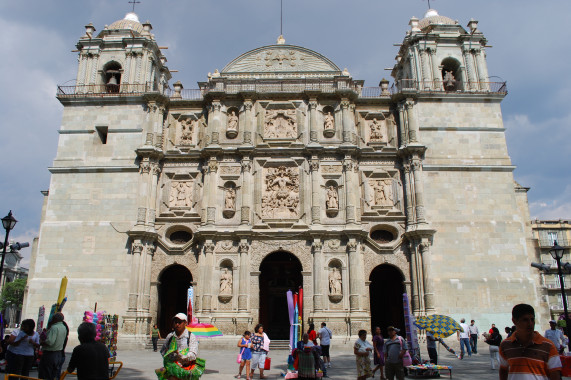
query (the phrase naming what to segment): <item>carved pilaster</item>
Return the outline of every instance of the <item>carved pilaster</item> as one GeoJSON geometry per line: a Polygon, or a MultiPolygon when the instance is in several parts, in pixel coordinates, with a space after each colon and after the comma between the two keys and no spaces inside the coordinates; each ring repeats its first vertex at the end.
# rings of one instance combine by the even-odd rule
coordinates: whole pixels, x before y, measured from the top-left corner
{"type": "Polygon", "coordinates": [[[422,242],[419,247],[423,262],[424,289],[424,300],[426,311],[430,313],[435,310],[434,299],[434,290],[432,273],[431,266],[431,259],[430,244],[427,242],[422,242]]]}
{"type": "Polygon", "coordinates": [[[318,103],[317,103],[316,99],[311,99],[308,104],[309,109],[310,113],[310,141],[316,143],[317,141],[317,107],[318,103]]]}
{"type": "Polygon", "coordinates": [[[362,261],[360,255],[361,255],[357,250],[358,244],[353,238],[347,243],[347,247],[349,258],[349,275],[350,295],[349,299],[350,303],[350,307],[351,311],[360,309],[360,299],[363,292],[361,288],[362,278],[363,274],[362,261]]]}
{"type": "Polygon", "coordinates": [[[322,250],[323,246],[322,242],[317,239],[312,243],[313,255],[313,289],[314,295],[313,297],[314,311],[323,310],[323,281],[322,277],[323,269],[323,254],[322,250]]]}
{"type": "Polygon", "coordinates": [[[408,126],[409,136],[409,142],[417,142],[417,138],[418,126],[416,115],[414,111],[415,101],[410,99],[405,102],[405,106],[407,113],[408,126]]]}
{"type": "Polygon", "coordinates": [[[415,199],[416,203],[415,207],[416,211],[416,220],[421,223],[425,222],[424,208],[423,193],[423,182],[421,176],[422,165],[420,159],[413,159],[411,166],[413,174],[414,181],[415,187],[415,199]]]}
{"type": "Polygon", "coordinates": [[[428,60],[429,60],[427,52],[427,49],[418,49],[420,50],[420,54],[422,69],[422,77],[423,85],[420,87],[428,90],[431,88],[430,73],[430,69],[428,60]]]}

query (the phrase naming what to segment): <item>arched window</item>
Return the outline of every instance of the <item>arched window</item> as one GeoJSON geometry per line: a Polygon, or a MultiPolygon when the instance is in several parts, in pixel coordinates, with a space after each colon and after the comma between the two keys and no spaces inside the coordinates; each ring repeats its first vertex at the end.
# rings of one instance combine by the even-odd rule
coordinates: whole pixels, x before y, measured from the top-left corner
{"type": "Polygon", "coordinates": [[[454,58],[448,57],[443,60],[441,65],[442,67],[442,74],[443,86],[446,91],[455,91],[462,90],[463,86],[460,66],[460,62],[454,58]]]}
{"type": "Polygon", "coordinates": [[[114,61],[112,61],[107,63],[104,67],[103,72],[104,77],[105,89],[107,93],[118,93],[120,88],[121,80],[122,68],[120,64],[114,61]]]}

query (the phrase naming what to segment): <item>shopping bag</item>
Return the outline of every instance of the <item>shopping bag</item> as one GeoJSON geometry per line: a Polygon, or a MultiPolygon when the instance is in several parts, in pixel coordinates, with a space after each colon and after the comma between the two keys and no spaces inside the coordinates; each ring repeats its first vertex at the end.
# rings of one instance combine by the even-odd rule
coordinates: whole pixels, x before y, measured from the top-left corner
{"type": "Polygon", "coordinates": [[[237,363],[240,364],[242,360],[242,355],[245,349],[244,347],[239,354],[237,356],[237,363]]]}
{"type": "Polygon", "coordinates": [[[270,370],[271,364],[271,358],[267,357],[266,358],[264,365],[264,370],[270,370]]]}
{"type": "Polygon", "coordinates": [[[409,352],[407,351],[405,351],[405,355],[404,353],[402,360],[403,358],[403,365],[404,367],[411,366],[412,364],[412,359],[409,352]]]}

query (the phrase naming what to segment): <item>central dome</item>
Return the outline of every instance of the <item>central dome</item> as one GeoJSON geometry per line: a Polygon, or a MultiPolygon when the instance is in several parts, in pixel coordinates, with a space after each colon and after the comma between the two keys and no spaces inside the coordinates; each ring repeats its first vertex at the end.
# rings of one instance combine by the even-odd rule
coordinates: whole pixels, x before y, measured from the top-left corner
{"type": "Polygon", "coordinates": [[[139,21],[138,16],[132,12],[128,12],[124,18],[124,19],[116,21],[109,25],[107,29],[110,30],[132,30],[135,32],[139,33],[139,34],[143,32],[143,25],[139,21]]]}
{"type": "Polygon", "coordinates": [[[322,77],[329,77],[341,75],[341,70],[330,60],[324,56],[312,50],[297,46],[291,45],[280,44],[261,47],[247,52],[241,55],[226,65],[220,74],[224,77],[238,77],[242,78],[249,77],[257,78],[264,77],[289,77],[293,78],[322,77]]]}
{"type": "Polygon", "coordinates": [[[418,27],[423,30],[432,25],[456,25],[457,22],[448,17],[439,15],[437,11],[433,9],[429,9],[424,16],[424,18],[419,21],[418,27]]]}

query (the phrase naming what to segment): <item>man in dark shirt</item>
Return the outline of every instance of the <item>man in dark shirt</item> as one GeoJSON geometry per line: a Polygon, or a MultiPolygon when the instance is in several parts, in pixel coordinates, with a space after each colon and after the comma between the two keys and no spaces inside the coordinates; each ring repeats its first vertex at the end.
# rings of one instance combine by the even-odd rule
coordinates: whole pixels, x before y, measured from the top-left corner
{"type": "Polygon", "coordinates": [[[78,380],[109,380],[109,352],[107,348],[104,344],[95,341],[96,331],[95,323],[82,322],[78,328],[78,338],[81,344],[75,347],[68,365],[67,371],[71,373],[77,368],[78,380]]]}

